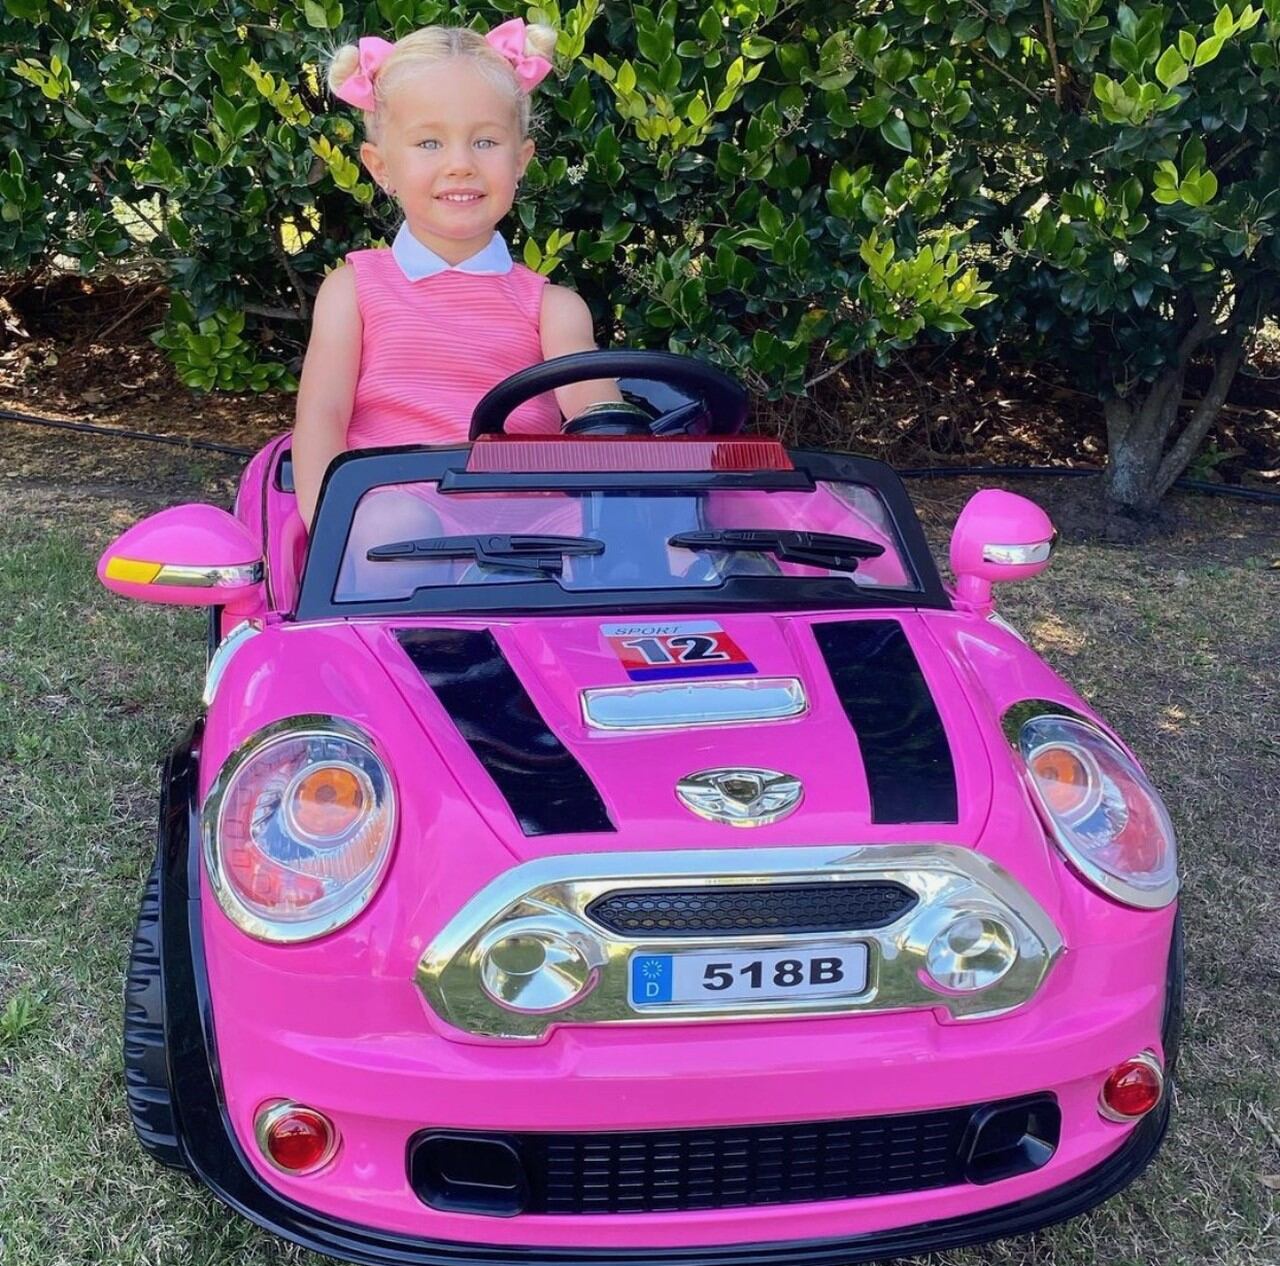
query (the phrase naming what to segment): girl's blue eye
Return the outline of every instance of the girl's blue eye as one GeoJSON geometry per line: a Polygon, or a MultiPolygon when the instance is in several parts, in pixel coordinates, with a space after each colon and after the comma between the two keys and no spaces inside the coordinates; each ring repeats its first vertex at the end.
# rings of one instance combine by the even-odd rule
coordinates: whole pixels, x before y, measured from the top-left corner
{"type": "Polygon", "coordinates": [[[477,147],[489,148],[494,147],[498,144],[495,140],[488,138],[481,138],[476,143],[477,147]]]}
{"type": "Polygon", "coordinates": [[[427,139],[419,142],[419,147],[424,148],[431,148],[439,146],[440,142],[434,139],[427,139]]]}

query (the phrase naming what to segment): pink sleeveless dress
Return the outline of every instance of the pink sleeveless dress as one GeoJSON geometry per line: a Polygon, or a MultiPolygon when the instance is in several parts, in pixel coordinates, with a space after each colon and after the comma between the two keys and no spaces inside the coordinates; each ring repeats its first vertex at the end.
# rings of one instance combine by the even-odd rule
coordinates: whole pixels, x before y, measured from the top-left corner
{"type": "MultiPolygon", "coordinates": [[[[347,438],[347,448],[465,442],[474,406],[486,392],[513,373],[542,361],[539,317],[546,278],[517,263],[504,274],[481,274],[450,270],[410,282],[389,248],[352,251],[346,258],[355,271],[358,305],[363,327],[360,368],[347,438]]],[[[550,391],[521,405],[508,419],[506,429],[512,433],[558,433],[562,417],[550,391]]]]}

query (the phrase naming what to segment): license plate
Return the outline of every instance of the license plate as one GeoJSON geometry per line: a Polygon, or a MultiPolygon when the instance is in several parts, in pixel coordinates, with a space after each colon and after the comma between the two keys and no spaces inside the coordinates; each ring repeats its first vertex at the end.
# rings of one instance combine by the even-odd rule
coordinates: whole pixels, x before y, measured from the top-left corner
{"type": "Polygon", "coordinates": [[[836,945],[812,945],[801,948],[738,951],[703,951],[669,954],[634,953],[630,961],[630,996],[633,1007],[643,1008],[690,1003],[705,1007],[760,1001],[797,1001],[858,995],[866,990],[868,969],[868,947],[862,943],[836,945]]]}

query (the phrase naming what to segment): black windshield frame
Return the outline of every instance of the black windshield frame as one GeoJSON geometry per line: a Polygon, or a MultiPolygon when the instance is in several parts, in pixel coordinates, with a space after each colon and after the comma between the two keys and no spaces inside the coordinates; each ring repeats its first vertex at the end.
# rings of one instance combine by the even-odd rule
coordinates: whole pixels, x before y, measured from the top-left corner
{"type": "MultiPolygon", "coordinates": [[[[864,484],[880,496],[919,587],[905,588],[859,586],[851,577],[734,576],[715,587],[568,591],[552,578],[473,586],[448,585],[421,589],[407,598],[335,602],[333,596],[351,524],[360,500],[373,489],[392,484],[423,482],[438,483],[443,494],[464,496],[458,476],[466,471],[470,445],[437,448],[409,447],[356,450],[339,455],[330,466],[321,490],[294,617],[298,621],[361,617],[506,614],[521,616],[693,611],[744,611],[895,608],[950,610],[952,606],[903,483],[890,466],[872,459],[825,450],[787,449],[796,471],[631,473],[604,472],[572,478],[573,490],[599,489],[676,490],[683,488],[812,488],[819,482],[864,484]]],[[[519,475],[485,474],[485,491],[521,491],[528,486],[519,475]]],[[[544,476],[540,487],[557,477],[544,476]]]]}

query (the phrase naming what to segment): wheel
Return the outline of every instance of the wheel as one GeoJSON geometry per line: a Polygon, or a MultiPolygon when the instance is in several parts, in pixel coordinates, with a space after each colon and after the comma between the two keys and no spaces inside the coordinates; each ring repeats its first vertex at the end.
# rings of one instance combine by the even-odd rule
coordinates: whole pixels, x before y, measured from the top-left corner
{"type": "Polygon", "coordinates": [[[135,1132],[144,1150],[162,1165],[186,1171],[188,1167],[179,1138],[168,1078],[161,957],[160,891],[161,881],[160,860],[158,852],[145,885],[131,949],[124,999],[123,1057],[127,1103],[135,1132]]]}

